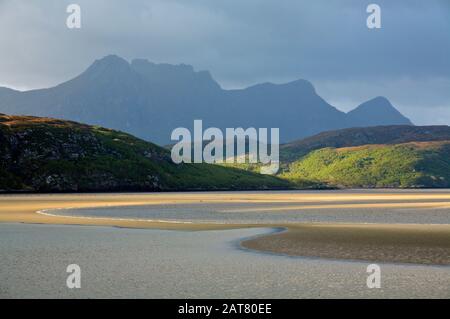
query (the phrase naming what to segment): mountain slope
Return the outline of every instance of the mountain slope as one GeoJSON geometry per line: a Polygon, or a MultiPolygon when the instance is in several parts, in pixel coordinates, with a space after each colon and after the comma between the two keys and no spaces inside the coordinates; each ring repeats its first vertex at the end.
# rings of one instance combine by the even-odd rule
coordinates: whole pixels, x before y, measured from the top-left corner
{"type": "MultiPolygon", "coordinates": [[[[450,126],[412,126],[404,125],[402,126],[383,126],[345,129],[320,133],[314,136],[280,146],[280,153],[281,169],[278,176],[287,180],[299,187],[304,187],[310,185],[328,187],[450,187],[450,126]]],[[[260,169],[259,165],[253,164],[231,164],[227,166],[256,171],[260,169]]]]}
{"type": "Polygon", "coordinates": [[[314,151],[290,165],[289,170],[280,176],[294,182],[313,181],[340,187],[403,187],[407,188],[426,187],[450,187],[450,141],[441,141],[439,142],[415,142],[391,145],[369,145],[346,148],[326,148],[314,151]]]}
{"type": "Polygon", "coordinates": [[[329,147],[335,148],[357,146],[369,144],[396,144],[417,141],[437,141],[450,140],[450,126],[420,126],[398,125],[392,126],[382,126],[359,128],[352,128],[325,132],[300,140],[285,144],[280,146],[280,154],[282,162],[288,162],[296,160],[314,150],[329,147]]]}
{"type": "Polygon", "coordinates": [[[75,122],[26,116],[14,116],[0,115],[0,191],[35,191],[42,192],[65,191],[134,191],[252,189],[285,188],[289,186],[288,182],[269,176],[260,175],[236,169],[204,164],[185,164],[175,165],[171,160],[168,151],[154,144],[143,141],[123,132],[80,124],[75,122]]]}
{"type": "Polygon", "coordinates": [[[205,127],[217,127],[223,129],[230,127],[279,127],[281,143],[304,137],[328,130],[374,124],[411,124],[409,120],[401,115],[387,100],[378,98],[362,105],[348,114],[340,111],[323,100],[308,81],[299,80],[284,84],[276,84],[266,83],[239,90],[223,90],[207,71],[197,72],[189,65],[156,64],[140,59],[134,60],[130,63],[120,57],[112,55],[96,61],[84,72],[75,78],[52,88],[22,92],[0,89],[0,112],[18,115],[22,114],[60,118],[109,127],[127,132],[144,139],[153,141],[161,145],[169,144],[172,130],[178,127],[192,127],[194,119],[202,119],[205,127]]]}
{"type": "Polygon", "coordinates": [[[359,127],[371,126],[388,125],[403,124],[408,125],[412,125],[412,123],[402,115],[399,111],[395,109],[389,101],[384,97],[377,97],[360,105],[356,108],[348,113],[347,114],[347,118],[351,126],[354,127],[361,126],[359,127]]]}

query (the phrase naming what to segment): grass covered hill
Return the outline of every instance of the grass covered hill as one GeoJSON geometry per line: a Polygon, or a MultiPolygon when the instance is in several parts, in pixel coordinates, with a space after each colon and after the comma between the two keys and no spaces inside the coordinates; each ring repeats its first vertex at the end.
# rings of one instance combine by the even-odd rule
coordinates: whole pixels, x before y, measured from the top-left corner
{"type": "Polygon", "coordinates": [[[392,126],[348,129],[322,133],[306,139],[281,146],[280,152],[283,169],[277,177],[258,174],[259,165],[235,165],[183,164],[177,165],[172,162],[169,150],[119,131],[62,120],[25,116],[11,116],[0,114],[0,191],[61,192],[92,191],[159,191],[192,190],[243,190],[300,188],[359,187],[450,187],[450,128],[446,126],[417,127],[413,126],[392,126]]]}
{"type": "Polygon", "coordinates": [[[289,187],[289,182],[275,177],[261,175],[237,169],[205,164],[183,164],[177,165],[172,162],[169,151],[154,144],[141,140],[123,132],[56,119],[25,116],[11,116],[0,114],[0,191],[62,192],[77,191],[141,191],[206,190],[261,189],[276,189],[289,187]]]}
{"type": "MultiPolygon", "coordinates": [[[[450,187],[450,126],[425,126],[395,125],[360,128],[354,128],[325,132],[300,140],[280,146],[281,169],[278,176],[290,182],[299,188],[325,188],[330,187],[353,188],[375,188],[394,187],[405,188],[450,187]]],[[[226,164],[230,166],[257,172],[261,166],[257,164],[226,164]]]]}
{"type": "Polygon", "coordinates": [[[380,126],[351,128],[325,132],[303,139],[286,144],[280,146],[280,154],[282,162],[291,162],[296,160],[314,150],[329,147],[336,147],[334,148],[357,146],[372,144],[397,144],[411,142],[434,141],[439,141],[450,140],[450,126],[423,126],[401,125],[392,125],[390,126],[380,126]]]}
{"type": "Polygon", "coordinates": [[[416,142],[388,145],[367,145],[355,147],[337,148],[324,148],[313,151],[291,164],[288,169],[280,176],[292,182],[304,183],[304,181],[325,183],[330,186],[343,187],[361,187],[365,188],[380,187],[400,187],[407,188],[430,187],[450,187],[450,141],[437,141],[433,142],[416,142]]]}

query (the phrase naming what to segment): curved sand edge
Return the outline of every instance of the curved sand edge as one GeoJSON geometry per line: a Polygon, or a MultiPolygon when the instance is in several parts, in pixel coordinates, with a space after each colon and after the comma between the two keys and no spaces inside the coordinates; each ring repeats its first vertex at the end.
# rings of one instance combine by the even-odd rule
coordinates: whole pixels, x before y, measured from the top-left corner
{"type": "Polygon", "coordinates": [[[375,262],[406,263],[433,265],[450,265],[450,225],[384,224],[298,224],[287,227],[287,230],[246,240],[240,243],[245,248],[260,251],[293,256],[314,257],[337,259],[357,260],[375,262]]]}
{"type": "Polygon", "coordinates": [[[69,209],[110,207],[133,206],[156,205],[168,203],[184,203],[197,202],[197,198],[189,198],[177,200],[168,196],[154,196],[160,194],[96,194],[64,195],[56,194],[54,195],[8,195],[0,196],[0,223],[58,224],[63,225],[115,226],[113,227],[158,229],[167,230],[213,230],[252,227],[252,225],[212,224],[187,223],[181,222],[163,221],[121,218],[68,216],[53,214],[47,212],[58,210],[69,209]]]}
{"type": "MultiPolygon", "coordinates": [[[[125,206],[154,205],[173,203],[182,204],[205,202],[260,202],[297,201],[307,203],[311,201],[334,201],[338,200],[347,201],[353,198],[362,199],[357,195],[340,195],[338,199],[336,195],[322,194],[294,194],[233,193],[159,193],[157,194],[93,194],[71,195],[14,195],[0,196],[0,222],[106,226],[133,228],[147,228],[169,230],[219,230],[223,229],[279,227],[286,228],[286,232],[264,235],[243,241],[241,245],[246,248],[275,253],[299,256],[386,262],[450,265],[450,225],[388,224],[333,224],[315,223],[293,224],[231,224],[209,223],[175,222],[118,218],[99,217],[61,216],[45,212],[49,210],[76,208],[116,207],[125,206]]],[[[389,201],[399,196],[390,194],[382,195],[374,194],[373,200],[383,200],[383,196],[389,201]]],[[[440,200],[450,198],[450,194],[444,198],[440,195],[427,197],[440,200]]],[[[442,207],[443,202],[431,204],[442,207]]],[[[370,205],[370,196],[363,194],[367,199],[370,205]]]]}

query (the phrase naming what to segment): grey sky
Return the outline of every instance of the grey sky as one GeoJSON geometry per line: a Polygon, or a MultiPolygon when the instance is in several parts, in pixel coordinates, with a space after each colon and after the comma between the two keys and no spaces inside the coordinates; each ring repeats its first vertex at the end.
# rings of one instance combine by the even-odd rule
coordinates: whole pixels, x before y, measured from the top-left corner
{"type": "Polygon", "coordinates": [[[62,1],[58,0],[0,0],[0,85],[22,89],[46,87],[60,83],[82,72],[93,60],[112,53],[129,59],[140,57],[156,62],[183,63],[193,64],[196,69],[207,69],[224,88],[236,88],[269,81],[277,83],[302,78],[312,81],[320,95],[340,109],[347,110],[366,100],[379,95],[385,96],[416,124],[450,124],[450,0],[369,0],[316,0],[312,1],[254,0],[81,0],[62,1]],[[82,30],[70,30],[65,27],[66,5],[77,2],[82,7],[82,30]],[[382,11],[382,30],[369,30],[366,26],[366,6],[371,3],[380,4],[382,11]]]}

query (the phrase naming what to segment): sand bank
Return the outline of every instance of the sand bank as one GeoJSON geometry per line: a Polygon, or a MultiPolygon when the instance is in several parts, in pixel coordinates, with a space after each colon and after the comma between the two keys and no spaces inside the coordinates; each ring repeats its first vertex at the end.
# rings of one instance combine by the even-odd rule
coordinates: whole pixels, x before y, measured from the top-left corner
{"type": "Polygon", "coordinates": [[[263,236],[242,242],[242,246],[251,249],[295,256],[303,256],[381,262],[410,263],[421,264],[450,265],[450,225],[413,225],[359,224],[328,224],[291,225],[286,232],[263,236]]]}
{"type": "MultiPolygon", "coordinates": [[[[277,211],[277,204],[290,203],[295,210],[340,208],[344,209],[415,208],[423,210],[424,215],[429,208],[442,209],[445,214],[450,205],[450,192],[378,192],[372,193],[365,191],[360,193],[354,192],[268,192],[250,193],[246,192],[226,193],[169,193],[135,194],[17,195],[0,195],[0,222],[79,225],[111,226],[133,228],[149,228],[169,230],[213,230],[258,227],[284,227],[288,231],[244,241],[242,245],[247,248],[277,253],[301,256],[378,261],[429,264],[450,264],[450,224],[438,225],[416,224],[411,225],[393,224],[341,224],[337,223],[261,224],[231,224],[180,222],[99,217],[95,218],[51,215],[51,210],[69,208],[93,208],[97,207],[180,204],[187,205],[197,203],[266,203],[266,210],[277,211]]],[[[250,210],[261,210],[261,208],[246,208],[250,210]]]]}

